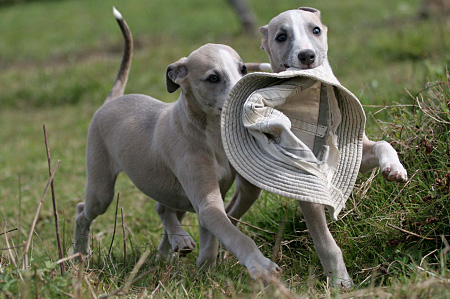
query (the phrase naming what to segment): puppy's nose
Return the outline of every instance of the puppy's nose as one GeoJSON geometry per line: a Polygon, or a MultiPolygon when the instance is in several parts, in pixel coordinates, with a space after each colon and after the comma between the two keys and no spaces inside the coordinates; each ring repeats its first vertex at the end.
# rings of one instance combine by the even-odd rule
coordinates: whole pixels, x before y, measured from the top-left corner
{"type": "Polygon", "coordinates": [[[301,51],[298,55],[298,58],[303,65],[307,65],[308,66],[314,63],[316,56],[314,51],[307,49],[309,50],[305,50],[301,51]]]}

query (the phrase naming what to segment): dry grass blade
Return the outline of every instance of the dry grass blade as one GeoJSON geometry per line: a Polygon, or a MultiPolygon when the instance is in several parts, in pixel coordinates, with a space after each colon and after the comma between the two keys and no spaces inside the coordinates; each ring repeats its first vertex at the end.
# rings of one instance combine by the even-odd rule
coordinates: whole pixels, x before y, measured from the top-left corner
{"type": "Polygon", "coordinates": [[[95,299],[97,299],[97,297],[91,284],[87,276],[84,276],[84,280],[86,284],[87,285],[92,297],[95,299]]]}
{"type": "MultiPolygon", "coordinates": [[[[10,247],[0,248],[0,251],[7,251],[11,249],[15,249],[24,247],[25,245],[24,243],[23,245],[11,246],[10,247]]],[[[1,255],[0,257],[1,259],[1,255]]]]}
{"type": "Polygon", "coordinates": [[[251,227],[257,230],[265,232],[271,234],[276,235],[276,233],[268,230],[263,229],[248,223],[234,217],[229,215],[227,215],[228,217],[229,218],[233,220],[243,224],[247,226],[251,227]]]}
{"type": "Polygon", "coordinates": [[[40,298],[39,297],[38,286],[38,280],[37,267],[35,264],[34,269],[34,279],[36,294],[36,299],[40,298]]]}
{"type": "Polygon", "coordinates": [[[17,272],[18,273],[21,280],[24,281],[22,276],[17,266],[17,264],[15,260],[14,256],[11,250],[8,238],[8,235],[6,231],[6,224],[4,221],[4,236],[7,248],[8,253],[10,257],[10,259],[14,266],[17,272]]]}
{"type": "Polygon", "coordinates": [[[284,229],[285,228],[286,220],[287,219],[283,218],[279,226],[279,230],[275,238],[275,244],[274,246],[271,260],[274,262],[278,259],[279,251],[280,251],[281,243],[282,238],[284,229]]]}
{"type": "Polygon", "coordinates": [[[85,259],[83,255],[80,255],[80,262],[78,266],[78,275],[77,280],[74,285],[74,288],[75,298],[82,299],[82,283],[84,275],[84,269],[85,259]]]}
{"type": "Polygon", "coordinates": [[[127,293],[130,286],[137,273],[144,263],[150,253],[151,252],[147,250],[147,251],[143,253],[134,267],[127,280],[123,287],[123,292],[127,293]]]}
{"type": "MultiPolygon", "coordinates": [[[[141,280],[151,273],[156,271],[157,269],[156,267],[152,267],[152,268],[143,273],[137,277],[132,281],[131,281],[130,285],[134,284],[141,280]]],[[[109,298],[118,294],[123,291],[123,287],[121,287],[113,292],[106,295],[104,295],[97,298],[101,299],[104,299],[109,298]]],[[[170,295],[169,293],[168,295],[170,295]]]]}
{"type": "MultiPolygon", "coordinates": [[[[417,93],[418,94],[414,97],[418,105],[422,112],[438,123],[450,124],[450,81],[437,81],[439,82],[428,83],[424,89],[417,93]],[[426,91],[428,94],[425,98],[421,93],[426,91]]],[[[447,80],[450,79],[450,75],[447,69],[447,80]]]]}
{"type": "Polygon", "coordinates": [[[1,233],[0,234],[1,235],[7,234],[14,231],[18,230],[18,228],[13,228],[15,229],[11,229],[5,232],[1,233]]]}
{"type": "Polygon", "coordinates": [[[399,191],[395,197],[389,204],[390,205],[385,206],[377,211],[377,213],[383,212],[384,211],[393,205],[402,194],[403,190],[404,190],[409,186],[413,179],[417,174],[420,170],[421,169],[417,169],[413,174],[403,186],[400,191],[399,191]]]}
{"type": "Polygon", "coordinates": [[[42,205],[49,186],[51,182],[52,182],[58,168],[61,161],[59,159],[58,161],[54,171],[53,172],[50,177],[45,188],[40,200],[33,220],[28,237],[25,247],[24,254],[23,258],[24,260],[22,267],[24,269],[28,268],[28,252],[32,237],[39,213],[42,205]]]}
{"type": "Polygon", "coordinates": [[[123,247],[124,255],[123,264],[124,269],[126,269],[127,262],[126,241],[126,237],[124,221],[123,209],[121,206],[121,218],[122,222],[123,240],[123,247]]]}
{"type": "Polygon", "coordinates": [[[111,242],[108,253],[108,256],[110,256],[112,251],[112,248],[116,232],[117,217],[118,207],[120,196],[119,192],[117,195],[116,207],[115,212],[114,227],[113,234],[111,242]]]}
{"type": "MultiPolygon", "coordinates": [[[[50,184],[51,190],[52,199],[54,215],[55,223],[56,236],[58,249],[59,259],[61,259],[64,257],[62,248],[60,235],[59,230],[59,222],[57,209],[55,192],[54,187],[54,181],[52,180],[50,184]]],[[[50,177],[52,175],[52,171],[51,160],[50,151],[48,143],[47,133],[45,124],[43,124],[44,137],[48,162],[49,173],[50,177]]],[[[65,271],[65,265],[66,264],[62,263],[60,265],[61,275],[64,275],[65,271]]]]}
{"type": "Polygon", "coordinates": [[[392,224],[388,223],[387,225],[390,227],[391,227],[405,233],[422,239],[429,240],[436,240],[435,238],[431,238],[423,236],[420,235],[406,230],[392,224]]]}
{"type": "Polygon", "coordinates": [[[67,257],[60,259],[55,263],[57,264],[64,263],[64,262],[78,257],[81,256],[81,253],[77,252],[79,253],[76,253],[67,257]]]}

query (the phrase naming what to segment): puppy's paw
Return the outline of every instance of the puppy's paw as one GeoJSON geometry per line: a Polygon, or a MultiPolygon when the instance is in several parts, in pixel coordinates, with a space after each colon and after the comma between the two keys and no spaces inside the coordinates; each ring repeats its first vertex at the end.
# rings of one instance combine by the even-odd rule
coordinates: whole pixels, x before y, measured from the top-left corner
{"type": "Polygon", "coordinates": [[[169,236],[169,241],[171,245],[171,247],[174,252],[178,252],[181,256],[184,256],[191,252],[192,252],[196,245],[195,241],[192,238],[188,233],[184,232],[183,234],[178,234],[169,236]]]}
{"type": "Polygon", "coordinates": [[[344,278],[333,277],[332,279],[331,277],[331,286],[345,290],[349,290],[353,288],[354,286],[352,281],[350,277],[344,278]]]}
{"type": "Polygon", "coordinates": [[[244,264],[247,268],[250,275],[253,279],[261,281],[265,283],[269,283],[279,278],[282,272],[281,268],[270,260],[264,257],[261,252],[255,252],[248,257],[244,264]]]}
{"type": "Polygon", "coordinates": [[[408,178],[407,173],[407,172],[403,166],[399,161],[387,161],[381,165],[381,170],[384,178],[390,181],[402,183],[406,182],[408,178]]]}
{"type": "Polygon", "coordinates": [[[86,260],[86,259],[90,259],[93,253],[89,245],[89,236],[85,235],[80,235],[74,239],[73,254],[75,254],[79,253],[81,255],[77,257],[74,259],[79,262],[83,259],[86,260]]]}

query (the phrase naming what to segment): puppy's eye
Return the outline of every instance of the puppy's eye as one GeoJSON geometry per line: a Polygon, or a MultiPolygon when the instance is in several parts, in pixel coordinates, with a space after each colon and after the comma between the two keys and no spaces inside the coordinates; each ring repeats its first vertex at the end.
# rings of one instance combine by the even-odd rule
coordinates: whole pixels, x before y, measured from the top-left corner
{"type": "Polygon", "coordinates": [[[248,72],[247,67],[244,65],[242,65],[241,69],[241,73],[244,75],[246,75],[248,72]]]}
{"type": "Polygon", "coordinates": [[[220,78],[216,75],[210,75],[207,80],[208,81],[212,83],[216,83],[220,82],[220,78]]]}
{"type": "Polygon", "coordinates": [[[283,33],[280,33],[280,34],[276,36],[276,41],[281,42],[279,43],[286,41],[287,37],[287,35],[283,33]]]}
{"type": "Polygon", "coordinates": [[[319,27],[315,27],[312,32],[313,32],[314,35],[320,35],[321,33],[321,29],[319,27]]]}

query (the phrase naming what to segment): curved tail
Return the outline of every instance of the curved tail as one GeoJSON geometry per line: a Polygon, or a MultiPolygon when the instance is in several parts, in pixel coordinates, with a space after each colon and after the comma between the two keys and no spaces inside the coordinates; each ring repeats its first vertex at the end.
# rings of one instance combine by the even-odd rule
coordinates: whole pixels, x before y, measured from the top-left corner
{"type": "Polygon", "coordinates": [[[124,39],[124,49],[121,64],[114,83],[112,88],[110,92],[105,101],[106,102],[116,98],[123,95],[126,85],[131,64],[133,53],[133,40],[131,32],[127,24],[123,18],[120,12],[113,6],[113,13],[119,25],[123,35],[124,39]]]}

